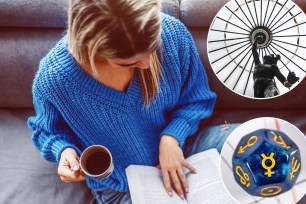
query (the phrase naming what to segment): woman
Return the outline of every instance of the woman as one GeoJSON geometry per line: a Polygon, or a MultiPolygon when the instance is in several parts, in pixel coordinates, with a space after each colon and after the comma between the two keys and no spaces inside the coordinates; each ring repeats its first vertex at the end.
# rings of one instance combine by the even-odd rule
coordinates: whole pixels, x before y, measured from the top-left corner
{"type": "Polygon", "coordinates": [[[130,202],[125,168],[132,164],[150,165],[155,166],[159,164],[162,171],[165,188],[168,194],[172,196],[171,180],[175,190],[183,199],[188,187],[182,168],[187,167],[191,172],[195,172],[194,168],[184,160],[183,151],[187,137],[195,133],[201,119],[209,117],[213,110],[216,96],[209,88],[206,76],[194,43],[190,34],[181,22],[160,12],[160,0],[70,0],[68,32],[42,60],[33,83],[33,97],[36,115],[29,118],[28,125],[33,131],[33,141],[46,160],[59,163],[58,173],[63,181],[72,182],[84,180],[85,176],[79,165],[79,156],[86,147],[96,144],[105,145],[113,155],[115,168],[110,177],[104,179],[86,178],[88,186],[94,193],[99,203],[117,203],[130,202]]]}

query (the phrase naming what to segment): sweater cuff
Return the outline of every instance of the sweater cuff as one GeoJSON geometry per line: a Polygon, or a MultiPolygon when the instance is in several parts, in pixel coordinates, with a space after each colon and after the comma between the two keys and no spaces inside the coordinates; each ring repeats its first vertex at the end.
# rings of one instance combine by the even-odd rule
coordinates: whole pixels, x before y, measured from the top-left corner
{"type": "Polygon", "coordinates": [[[72,144],[67,142],[67,141],[62,140],[58,140],[53,143],[51,149],[52,155],[44,155],[44,157],[48,160],[54,160],[58,163],[60,160],[61,154],[66,148],[70,148],[74,149],[79,156],[80,156],[82,152],[81,152],[79,148],[72,144]]]}
{"type": "Polygon", "coordinates": [[[178,141],[180,145],[180,147],[184,147],[183,146],[187,137],[190,133],[191,128],[187,120],[183,118],[177,118],[173,120],[172,120],[164,130],[163,132],[162,130],[161,136],[165,135],[169,135],[175,137],[178,141]]]}

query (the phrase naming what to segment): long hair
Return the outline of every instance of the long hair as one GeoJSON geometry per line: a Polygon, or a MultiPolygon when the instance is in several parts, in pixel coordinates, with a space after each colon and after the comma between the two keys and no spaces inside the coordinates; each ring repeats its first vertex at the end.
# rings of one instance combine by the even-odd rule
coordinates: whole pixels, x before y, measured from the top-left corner
{"type": "Polygon", "coordinates": [[[68,14],[68,50],[79,64],[89,63],[93,73],[94,77],[98,77],[98,73],[95,64],[95,57],[110,58],[128,58],[140,53],[146,52],[149,50],[153,52],[150,55],[150,69],[137,69],[138,76],[140,80],[141,91],[144,100],[144,104],[148,107],[154,99],[159,89],[159,82],[162,75],[159,57],[156,50],[161,47],[161,4],[160,0],[70,0],[68,14]]]}

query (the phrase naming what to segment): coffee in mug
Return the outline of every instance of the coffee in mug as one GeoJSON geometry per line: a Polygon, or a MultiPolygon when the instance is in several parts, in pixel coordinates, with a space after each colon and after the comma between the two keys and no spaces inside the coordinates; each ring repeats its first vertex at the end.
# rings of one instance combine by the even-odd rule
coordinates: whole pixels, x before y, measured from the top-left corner
{"type": "Polygon", "coordinates": [[[112,172],[114,168],[112,156],[110,152],[106,147],[99,145],[94,145],[85,149],[81,156],[80,160],[80,164],[81,168],[86,175],[96,178],[105,178],[109,176],[112,172]]]}

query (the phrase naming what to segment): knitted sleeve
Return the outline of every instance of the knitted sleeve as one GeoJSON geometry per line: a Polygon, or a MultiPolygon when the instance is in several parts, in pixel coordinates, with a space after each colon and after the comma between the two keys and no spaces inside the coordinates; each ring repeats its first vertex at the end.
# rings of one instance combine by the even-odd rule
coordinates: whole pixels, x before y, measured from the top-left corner
{"type": "Polygon", "coordinates": [[[212,113],[215,103],[216,97],[215,93],[210,90],[207,77],[202,63],[191,35],[185,26],[181,23],[180,23],[178,35],[179,49],[179,59],[181,63],[181,77],[182,81],[181,92],[179,99],[175,107],[170,114],[171,121],[160,135],[169,135],[173,136],[178,140],[181,147],[183,146],[187,137],[195,133],[199,125],[200,120],[209,117],[212,113]]]}
{"type": "Polygon", "coordinates": [[[54,162],[59,162],[61,153],[65,149],[69,147],[75,149],[78,154],[82,153],[81,152],[78,147],[74,135],[72,131],[66,123],[61,115],[57,109],[48,101],[40,97],[33,93],[33,99],[36,116],[31,116],[28,120],[28,127],[33,130],[32,139],[33,143],[39,150],[44,158],[49,161],[54,162]]]}

